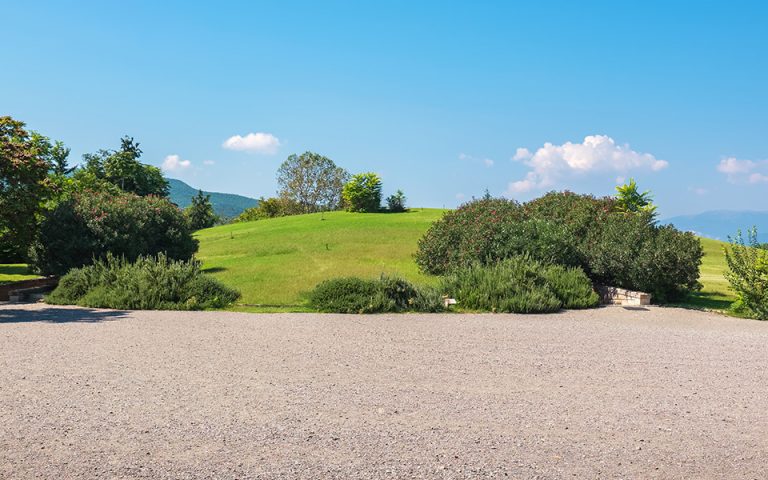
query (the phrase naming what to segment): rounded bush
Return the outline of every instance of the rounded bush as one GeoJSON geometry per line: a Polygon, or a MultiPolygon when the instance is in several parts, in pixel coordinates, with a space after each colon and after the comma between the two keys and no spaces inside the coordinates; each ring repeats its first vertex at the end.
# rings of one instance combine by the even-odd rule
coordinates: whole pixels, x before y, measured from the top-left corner
{"type": "Polygon", "coordinates": [[[41,224],[39,238],[32,250],[32,265],[38,272],[46,274],[64,274],[70,269],[89,264],[109,253],[132,261],[141,256],[163,253],[172,259],[189,260],[197,249],[198,243],[192,236],[191,230],[181,210],[166,199],[154,196],[141,197],[130,193],[112,193],[87,191],[73,194],[71,198],[62,202],[45,216],[41,224]]]}
{"type": "Polygon", "coordinates": [[[408,311],[425,312],[437,312],[443,309],[442,298],[437,291],[429,288],[419,288],[402,279],[382,275],[378,280],[361,279],[356,277],[349,277],[329,279],[318,284],[309,296],[310,305],[319,311],[333,313],[379,313],[408,311]]]}

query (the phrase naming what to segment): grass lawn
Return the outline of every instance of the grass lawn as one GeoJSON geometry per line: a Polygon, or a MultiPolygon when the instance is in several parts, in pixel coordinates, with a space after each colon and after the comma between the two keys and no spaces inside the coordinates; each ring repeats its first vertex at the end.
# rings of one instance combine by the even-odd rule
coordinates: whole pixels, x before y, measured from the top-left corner
{"type": "Polygon", "coordinates": [[[704,256],[700,270],[700,281],[703,285],[703,290],[691,295],[686,301],[681,303],[680,306],[703,309],[723,311],[728,309],[736,297],[724,275],[728,268],[722,248],[728,243],[706,238],[700,238],[704,251],[704,256]]]}
{"type": "MultiPolygon", "coordinates": [[[[438,278],[420,273],[413,259],[418,240],[433,222],[441,217],[444,211],[437,209],[416,209],[410,212],[395,214],[362,214],[342,212],[293,216],[220,226],[196,232],[196,237],[201,241],[198,256],[202,261],[204,269],[228,285],[238,289],[243,295],[235,309],[262,312],[305,311],[305,294],[322,280],[340,276],[376,277],[381,273],[397,274],[417,283],[434,283],[438,278]]],[[[723,275],[727,268],[722,248],[724,242],[701,238],[705,254],[701,268],[702,291],[677,305],[689,308],[725,311],[736,298],[723,275]]]]}
{"type": "MultiPolygon", "coordinates": [[[[377,277],[381,273],[396,274],[419,283],[433,283],[437,279],[420,273],[412,257],[416,250],[418,240],[435,220],[439,219],[445,211],[438,209],[416,209],[403,213],[365,214],[342,212],[293,216],[220,226],[199,231],[195,235],[200,241],[200,249],[197,256],[202,260],[204,269],[228,285],[241,290],[242,296],[239,302],[248,305],[261,305],[258,311],[300,311],[305,301],[304,295],[322,280],[339,276],[377,277]]],[[[253,306],[238,309],[254,310],[253,306]]]]}
{"type": "Polygon", "coordinates": [[[30,273],[26,264],[0,264],[0,285],[28,279],[36,278],[39,276],[30,273]]]}

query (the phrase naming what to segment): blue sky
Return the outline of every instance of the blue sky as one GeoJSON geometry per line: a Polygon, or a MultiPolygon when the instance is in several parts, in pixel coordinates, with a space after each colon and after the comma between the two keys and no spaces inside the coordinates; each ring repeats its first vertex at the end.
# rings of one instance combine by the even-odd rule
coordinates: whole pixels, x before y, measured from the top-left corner
{"type": "Polygon", "coordinates": [[[166,167],[167,174],[203,189],[257,196],[275,195],[275,171],[288,154],[312,150],[329,157],[352,172],[375,171],[383,176],[385,195],[402,188],[413,206],[452,207],[488,188],[491,193],[526,200],[554,188],[601,194],[612,193],[617,181],[631,177],[653,192],[664,216],[718,209],[768,209],[768,7],[764,2],[649,2],[144,2],[0,2],[5,43],[0,78],[0,111],[73,148],[73,159],[100,148],[117,148],[121,136],[128,133],[141,142],[145,162],[166,167]]]}

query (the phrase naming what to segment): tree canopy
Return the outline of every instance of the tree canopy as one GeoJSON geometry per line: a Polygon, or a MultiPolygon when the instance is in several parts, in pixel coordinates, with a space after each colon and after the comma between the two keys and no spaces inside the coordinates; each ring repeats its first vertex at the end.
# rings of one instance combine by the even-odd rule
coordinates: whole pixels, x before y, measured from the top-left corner
{"type": "Polygon", "coordinates": [[[290,155],[278,170],[277,179],[280,188],[279,194],[283,199],[298,203],[303,213],[308,213],[326,210],[334,210],[340,207],[343,186],[349,178],[348,172],[342,168],[338,167],[331,159],[312,152],[306,152],[301,155],[290,155]]]}

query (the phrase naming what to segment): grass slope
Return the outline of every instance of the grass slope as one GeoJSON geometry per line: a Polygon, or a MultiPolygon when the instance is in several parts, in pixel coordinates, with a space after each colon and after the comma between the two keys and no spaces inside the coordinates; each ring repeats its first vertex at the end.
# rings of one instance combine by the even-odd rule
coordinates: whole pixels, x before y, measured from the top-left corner
{"type": "MultiPolygon", "coordinates": [[[[198,256],[203,262],[205,269],[225,283],[241,291],[243,304],[285,307],[290,310],[300,309],[305,300],[303,295],[324,279],[340,276],[376,277],[381,273],[395,273],[418,283],[434,283],[436,278],[419,273],[412,256],[417,247],[417,241],[434,221],[441,217],[443,209],[420,209],[400,214],[360,214],[341,212],[295,216],[220,226],[196,232],[201,245],[198,256]]],[[[705,253],[701,270],[701,281],[704,288],[679,305],[684,307],[726,311],[735,297],[723,275],[727,268],[722,248],[726,243],[701,237],[705,253]]]]}
{"type": "Polygon", "coordinates": [[[30,279],[37,278],[38,276],[30,273],[26,264],[0,264],[0,285],[30,279]]]}
{"type": "Polygon", "coordinates": [[[443,209],[417,209],[405,213],[391,214],[366,214],[339,212],[293,216],[220,226],[199,231],[195,236],[201,241],[198,256],[202,261],[205,269],[225,283],[241,291],[243,304],[282,306],[297,306],[304,303],[304,294],[324,279],[340,276],[376,277],[383,272],[402,276],[412,281],[423,283],[435,282],[435,278],[420,274],[412,257],[416,250],[418,240],[433,222],[442,216],[443,209]]]}

